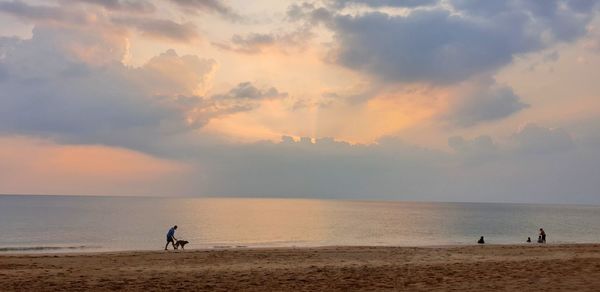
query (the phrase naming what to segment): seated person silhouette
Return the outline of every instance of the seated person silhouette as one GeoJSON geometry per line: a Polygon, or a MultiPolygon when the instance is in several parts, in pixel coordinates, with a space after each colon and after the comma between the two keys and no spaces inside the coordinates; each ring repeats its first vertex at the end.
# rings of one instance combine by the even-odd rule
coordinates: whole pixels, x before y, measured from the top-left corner
{"type": "Polygon", "coordinates": [[[477,243],[480,244],[484,244],[485,243],[484,238],[484,236],[481,236],[477,243]]]}

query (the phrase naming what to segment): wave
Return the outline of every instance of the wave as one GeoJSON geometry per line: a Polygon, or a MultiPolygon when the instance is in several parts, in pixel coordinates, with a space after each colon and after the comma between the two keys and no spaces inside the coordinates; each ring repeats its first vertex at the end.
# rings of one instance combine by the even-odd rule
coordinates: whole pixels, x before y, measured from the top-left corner
{"type": "Polygon", "coordinates": [[[89,248],[93,248],[94,247],[86,246],[29,246],[25,247],[0,247],[0,252],[4,252],[25,251],[49,251],[70,250],[85,249],[89,248]]]}

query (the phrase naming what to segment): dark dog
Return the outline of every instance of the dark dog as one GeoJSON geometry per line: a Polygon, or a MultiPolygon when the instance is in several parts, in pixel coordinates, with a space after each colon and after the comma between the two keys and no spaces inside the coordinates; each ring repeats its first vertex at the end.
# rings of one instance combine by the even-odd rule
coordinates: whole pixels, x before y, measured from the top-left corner
{"type": "Polygon", "coordinates": [[[175,249],[178,249],[180,247],[183,249],[185,249],[184,246],[189,243],[188,241],[184,240],[177,240],[175,243],[175,249]]]}

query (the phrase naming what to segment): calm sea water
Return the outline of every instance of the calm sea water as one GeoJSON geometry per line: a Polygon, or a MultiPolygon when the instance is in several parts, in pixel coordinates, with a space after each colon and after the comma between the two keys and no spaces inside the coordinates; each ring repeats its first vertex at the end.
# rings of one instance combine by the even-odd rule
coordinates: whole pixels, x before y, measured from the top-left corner
{"type": "Polygon", "coordinates": [[[529,235],[535,241],[539,227],[543,227],[548,234],[548,243],[573,243],[600,242],[600,206],[590,206],[477,203],[366,202],[362,201],[284,199],[236,199],[141,198],[39,196],[0,196],[0,252],[69,252],[119,250],[156,250],[164,247],[166,231],[174,224],[179,226],[175,237],[190,241],[189,248],[354,245],[388,245],[411,246],[459,244],[473,244],[482,234],[490,244],[523,243],[529,235]]]}

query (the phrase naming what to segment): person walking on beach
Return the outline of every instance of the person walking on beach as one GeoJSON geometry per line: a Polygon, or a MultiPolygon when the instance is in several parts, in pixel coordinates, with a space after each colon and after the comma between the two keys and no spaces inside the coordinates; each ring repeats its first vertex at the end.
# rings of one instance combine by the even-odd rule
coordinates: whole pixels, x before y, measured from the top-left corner
{"type": "Polygon", "coordinates": [[[169,230],[166,237],[167,241],[166,245],[165,246],[165,250],[167,250],[168,244],[171,243],[174,249],[176,249],[175,242],[177,240],[174,236],[176,228],[177,230],[177,225],[176,225],[169,229],[169,230]]]}
{"type": "Polygon", "coordinates": [[[540,231],[541,243],[546,243],[546,234],[543,228],[540,228],[540,231]]]}

